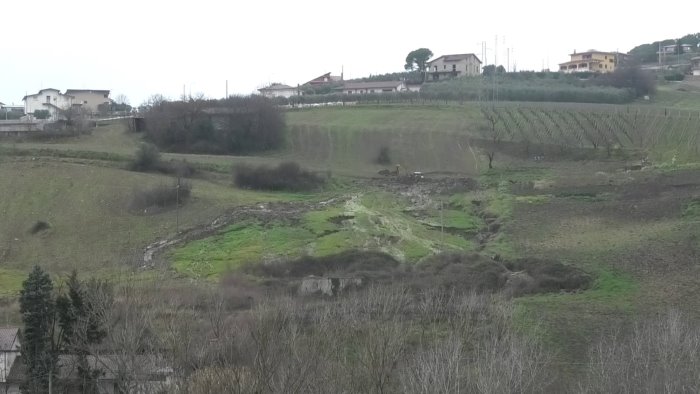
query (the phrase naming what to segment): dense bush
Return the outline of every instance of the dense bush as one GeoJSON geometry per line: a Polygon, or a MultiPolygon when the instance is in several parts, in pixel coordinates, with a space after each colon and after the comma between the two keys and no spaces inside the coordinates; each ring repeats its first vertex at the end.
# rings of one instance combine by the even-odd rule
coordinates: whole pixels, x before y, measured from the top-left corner
{"type": "Polygon", "coordinates": [[[249,96],[247,97],[231,97],[225,100],[216,100],[192,99],[186,102],[171,102],[160,100],[145,108],[145,118],[146,138],[163,150],[179,152],[224,154],[242,154],[273,149],[282,145],[285,124],[283,116],[272,101],[260,96],[249,96]]]}
{"type": "Polygon", "coordinates": [[[169,185],[163,184],[153,187],[142,189],[138,189],[134,190],[130,205],[130,209],[136,211],[147,211],[152,208],[157,209],[167,208],[176,205],[177,203],[181,204],[187,200],[191,194],[192,188],[190,182],[180,181],[179,188],[176,180],[173,184],[169,185]]]}
{"type": "Polygon", "coordinates": [[[12,111],[0,111],[0,120],[17,120],[21,118],[24,114],[20,112],[12,111]]]}
{"type": "Polygon", "coordinates": [[[620,89],[625,89],[631,92],[635,97],[639,97],[652,94],[656,92],[656,79],[651,73],[644,71],[637,67],[621,67],[616,69],[613,73],[601,74],[591,81],[596,85],[612,87],[620,89]]]}
{"type": "Polygon", "coordinates": [[[178,160],[162,161],[160,153],[156,146],[152,144],[144,143],[138,149],[133,160],[128,165],[128,169],[132,171],[147,172],[157,172],[165,174],[170,174],[182,177],[190,177],[196,173],[196,169],[185,160],[178,160]]]}
{"type": "Polygon", "coordinates": [[[35,110],[33,114],[36,119],[44,120],[49,118],[50,116],[50,112],[47,110],[35,110]]]}
{"type": "Polygon", "coordinates": [[[236,166],[234,169],[234,181],[237,186],[259,190],[282,191],[306,191],[315,189],[321,186],[326,180],[311,172],[302,169],[297,163],[291,162],[284,162],[273,168],[264,166],[254,167],[243,165],[236,166]]]}
{"type": "Polygon", "coordinates": [[[143,171],[143,172],[156,170],[160,163],[160,153],[157,147],[153,144],[143,143],[139,147],[133,160],[129,165],[129,169],[133,171],[143,171]]]}
{"type": "Polygon", "coordinates": [[[684,73],[676,72],[674,73],[666,74],[664,75],[664,79],[667,81],[683,81],[685,77],[684,73]]]}
{"type": "Polygon", "coordinates": [[[509,262],[498,262],[477,254],[447,253],[441,253],[427,258],[416,266],[413,275],[414,287],[421,288],[429,287],[464,291],[489,292],[502,292],[509,296],[519,296],[527,294],[543,293],[565,291],[574,291],[587,288],[592,281],[591,276],[576,268],[554,261],[530,258],[517,260],[509,262]]]}
{"type": "Polygon", "coordinates": [[[380,148],[378,155],[376,159],[376,163],[382,165],[388,165],[392,163],[390,152],[388,147],[384,146],[380,148]]]}
{"type": "Polygon", "coordinates": [[[390,272],[399,267],[399,262],[388,254],[380,252],[350,250],[337,254],[320,257],[305,256],[298,259],[262,264],[258,262],[250,262],[243,268],[244,272],[258,276],[264,277],[287,278],[296,278],[311,275],[322,276],[333,274],[355,275],[367,272],[375,272],[379,271],[390,272]]]}

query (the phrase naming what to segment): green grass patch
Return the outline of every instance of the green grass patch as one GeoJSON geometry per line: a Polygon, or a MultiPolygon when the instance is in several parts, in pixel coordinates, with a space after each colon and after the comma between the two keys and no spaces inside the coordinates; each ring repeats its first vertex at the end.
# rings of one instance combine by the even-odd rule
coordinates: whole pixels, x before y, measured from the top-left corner
{"type": "Polygon", "coordinates": [[[577,293],[547,294],[523,297],[515,300],[515,308],[514,324],[519,330],[539,336],[547,346],[556,350],[563,361],[571,361],[580,360],[580,354],[588,349],[590,342],[616,321],[628,319],[631,314],[635,313],[635,298],[640,287],[632,278],[621,272],[603,268],[597,273],[597,277],[591,289],[577,293]]]}
{"type": "Polygon", "coordinates": [[[26,279],[27,273],[19,270],[9,269],[0,268],[0,297],[9,296],[13,296],[17,295],[22,287],[22,282],[26,279]]]}
{"type": "Polygon", "coordinates": [[[432,209],[427,212],[428,218],[420,221],[427,225],[436,228],[443,227],[458,230],[462,230],[466,232],[472,232],[476,231],[481,227],[482,221],[471,213],[460,209],[444,209],[441,211],[438,209],[432,209]]]}
{"type": "Polygon", "coordinates": [[[216,276],[239,267],[243,263],[260,261],[266,258],[277,258],[281,256],[289,258],[295,258],[300,257],[304,247],[313,234],[306,230],[277,223],[272,223],[268,228],[252,223],[239,223],[228,228],[221,234],[188,243],[186,246],[174,250],[171,255],[176,270],[193,277],[209,277],[216,276]]]}
{"type": "Polygon", "coordinates": [[[683,210],[682,214],[682,218],[688,220],[696,220],[700,219],[700,199],[693,199],[687,204],[683,210]]]}
{"type": "Polygon", "coordinates": [[[302,227],[308,230],[315,235],[319,236],[340,230],[340,221],[345,215],[345,210],[341,207],[333,207],[326,210],[309,212],[304,215],[302,227]]]}
{"type": "Polygon", "coordinates": [[[487,243],[484,249],[483,248],[483,253],[489,256],[493,256],[497,255],[504,259],[515,259],[522,256],[516,252],[514,245],[511,241],[510,236],[505,233],[501,232],[494,239],[487,243]]]}
{"type": "MultiPolygon", "coordinates": [[[[244,263],[268,260],[296,258],[303,255],[324,256],[352,249],[376,250],[385,252],[404,262],[413,263],[431,254],[444,250],[472,251],[475,243],[464,237],[446,232],[441,232],[439,228],[431,228],[405,212],[404,202],[392,194],[380,192],[357,196],[340,206],[330,206],[322,210],[307,212],[299,223],[277,222],[263,225],[256,222],[240,223],[230,227],[220,234],[204,239],[191,242],[174,250],[170,255],[177,271],[193,277],[216,277],[227,271],[237,269],[244,263]]],[[[448,223],[466,229],[476,229],[475,219],[464,212],[456,211],[450,213],[448,223]]]]}

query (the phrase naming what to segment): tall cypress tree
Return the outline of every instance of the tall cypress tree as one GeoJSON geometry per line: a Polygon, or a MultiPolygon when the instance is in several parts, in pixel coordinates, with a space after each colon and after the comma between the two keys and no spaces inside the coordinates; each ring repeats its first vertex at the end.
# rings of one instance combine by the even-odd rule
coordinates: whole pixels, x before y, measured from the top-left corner
{"type": "Polygon", "coordinates": [[[23,389],[30,393],[44,393],[48,391],[49,381],[49,376],[53,374],[56,369],[57,355],[53,348],[52,336],[53,332],[55,306],[53,296],[53,284],[50,276],[36,265],[23,284],[20,294],[20,310],[24,324],[23,339],[21,348],[22,358],[27,368],[27,379],[23,389]]]}

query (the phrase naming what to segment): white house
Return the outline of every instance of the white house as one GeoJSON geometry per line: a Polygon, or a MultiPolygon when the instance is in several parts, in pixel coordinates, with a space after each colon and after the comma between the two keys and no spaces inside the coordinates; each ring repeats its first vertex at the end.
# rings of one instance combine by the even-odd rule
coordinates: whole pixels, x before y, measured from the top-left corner
{"type": "Polygon", "coordinates": [[[700,56],[696,57],[694,57],[691,59],[692,67],[692,71],[694,76],[700,76],[700,56]]]}
{"type": "MultiPolygon", "coordinates": [[[[661,50],[656,53],[658,54],[675,54],[678,46],[677,44],[672,44],[670,45],[666,45],[661,47],[661,50]]],[[[682,44],[680,45],[682,53],[688,53],[692,51],[692,45],[690,44],[682,44]]]]}
{"type": "Polygon", "coordinates": [[[61,110],[69,109],[73,104],[73,96],[62,94],[59,90],[50,88],[40,90],[38,93],[32,95],[28,95],[23,98],[25,114],[29,115],[33,114],[36,110],[48,110],[51,119],[57,119],[61,110]]]}
{"type": "Polygon", "coordinates": [[[282,97],[288,98],[294,96],[299,95],[298,89],[284,84],[274,83],[269,86],[264,88],[258,89],[261,95],[269,98],[282,97]]]}
{"type": "Polygon", "coordinates": [[[407,90],[405,83],[402,81],[373,81],[369,82],[346,82],[341,89],[344,94],[364,94],[383,93],[402,92],[407,90]]]}
{"type": "Polygon", "coordinates": [[[20,353],[20,348],[19,329],[15,327],[16,328],[0,328],[0,393],[10,393],[10,384],[8,381],[8,376],[12,367],[20,353]]]}
{"type": "Polygon", "coordinates": [[[464,76],[475,76],[481,74],[481,61],[477,56],[472,53],[466,54],[454,54],[441,56],[428,62],[427,72],[429,80],[439,80],[464,76]]]}

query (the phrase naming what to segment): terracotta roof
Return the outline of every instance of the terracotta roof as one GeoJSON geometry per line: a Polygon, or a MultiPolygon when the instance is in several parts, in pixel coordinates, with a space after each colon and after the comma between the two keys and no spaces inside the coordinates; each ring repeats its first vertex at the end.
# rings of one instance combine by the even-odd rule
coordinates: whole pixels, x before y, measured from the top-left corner
{"type": "Polygon", "coordinates": [[[258,91],[269,90],[282,90],[295,89],[294,87],[284,84],[273,84],[269,86],[264,88],[258,89],[258,91]]]}
{"type": "Polygon", "coordinates": [[[402,81],[371,81],[369,82],[347,82],[343,85],[342,90],[350,89],[376,89],[391,88],[395,88],[402,84],[402,81]]]}
{"type": "Polygon", "coordinates": [[[471,53],[466,53],[468,54],[455,54],[443,55],[439,57],[429,61],[428,64],[430,64],[442,58],[444,58],[445,63],[446,62],[455,62],[468,59],[468,58],[473,57],[480,63],[482,63],[481,61],[475,54],[471,53]]]}
{"type": "Polygon", "coordinates": [[[109,94],[111,90],[101,90],[81,89],[67,89],[65,93],[67,95],[69,95],[73,93],[90,93],[109,94]]]}
{"type": "Polygon", "coordinates": [[[12,328],[0,328],[0,351],[11,351],[16,350],[19,344],[18,337],[19,332],[19,328],[14,327],[12,328]]]}
{"type": "Polygon", "coordinates": [[[331,75],[331,72],[328,72],[313,79],[305,83],[304,85],[322,84],[326,84],[334,82],[338,82],[342,81],[342,77],[340,76],[335,76],[331,75]]]}
{"type": "Polygon", "coordinates": [[[577,55],[588,54],[592,54],[596,53],[601,54],[605,54],[616,55],[616,52],[600,51],[592,49],[589,50],[584,52],[579,52],[570,54],[570,56],[577,55]]]}

